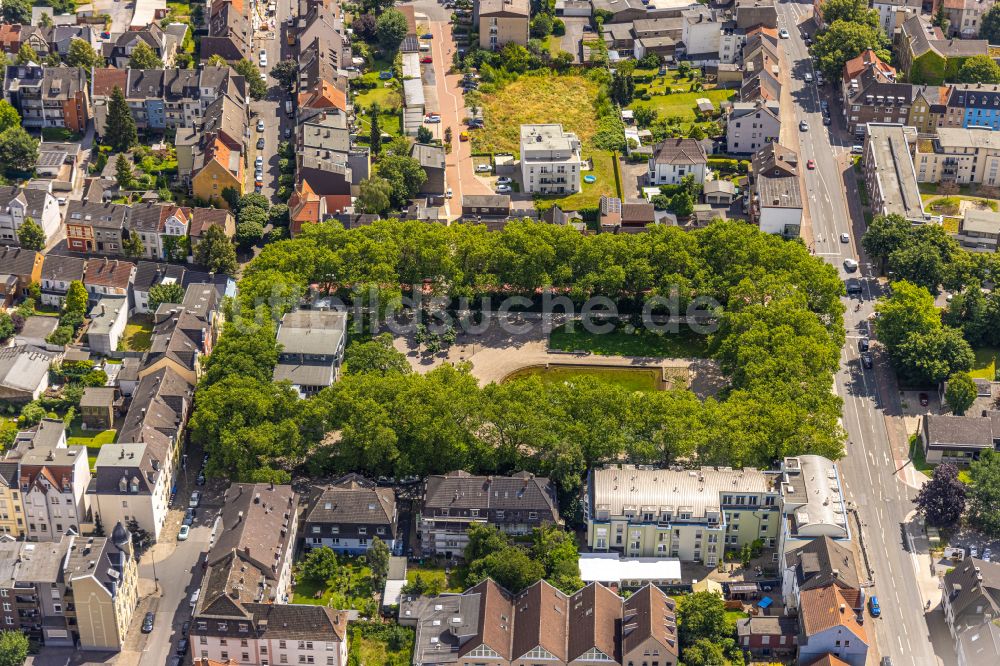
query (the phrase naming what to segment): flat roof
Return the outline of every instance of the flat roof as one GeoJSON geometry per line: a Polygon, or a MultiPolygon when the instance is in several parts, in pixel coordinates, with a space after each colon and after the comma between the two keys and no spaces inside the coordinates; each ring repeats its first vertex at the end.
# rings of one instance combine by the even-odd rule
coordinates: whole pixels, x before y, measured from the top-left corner
{"type": "Polygon", "coordinates": [[[615,553],[582,553],[579,558],[579,566],[583,582],[620,583],[624,581],[681,581],[681,564],[679,559],[650,557],[632,558],[621,558],[615,553]]]}
{"type": "Polygon", "coordinates": [[[914,167],[907,140],[907,130],[916,131],[898,124],[869,123],[867,127],[866,150],[874,162],[874,177],[882,194],[884,214],[898,214],[909,220],[923,221],[928,218],[923,208],[914,167]]]}

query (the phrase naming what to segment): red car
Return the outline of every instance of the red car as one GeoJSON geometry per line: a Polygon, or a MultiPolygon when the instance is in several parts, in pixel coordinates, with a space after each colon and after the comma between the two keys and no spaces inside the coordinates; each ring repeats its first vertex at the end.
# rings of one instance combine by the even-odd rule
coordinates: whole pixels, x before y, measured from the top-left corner
{"type": "Polygon", "coordinates": [[[814,160],[811,159],[807,161],[807,168],[811,170],[815,169],[815,164],[814,160]]]}
{"type": "Polygon", "coordinates": [[[425,56],[420,59],[420,63],[427,64],[432,63],[432,57],[430,56],[425,56]]]}

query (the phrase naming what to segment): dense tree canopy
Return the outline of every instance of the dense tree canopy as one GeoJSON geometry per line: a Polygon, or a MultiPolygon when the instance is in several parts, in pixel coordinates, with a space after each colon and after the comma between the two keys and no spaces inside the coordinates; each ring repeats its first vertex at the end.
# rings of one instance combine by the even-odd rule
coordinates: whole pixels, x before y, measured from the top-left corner
{"type": "Polygon", "coordinates": [[[47,240],[43,229],[33,218],[27,217],[17,231],[18,238],[22,247],[28,249],[40,251],[44,248],[47,240]]]}
{"type": "MultiPolygon", "coordinates": [[[[0,632],[0,666],[21,666],[25,663],[29,649],[29,641],[27,635],[19,630],[5,630],[0,632]]],[[[5,10],[7,5],[11,0],[6,0],[4,4],[5,10]]]]}
{"type": "Polygon", "coordinates": [[[406,35],[407,27],[406,18],[402,13],[395,9],[389,9],[380,14],[376,20],[375,31],[379,43],[385,50],[394,51],[398,48],[403,39],[406,35]]]}
{"type": "Polygon", "coordinates": [[[958,75],[958,81],[965,83],[984,83],[995,84],[1000,83],[1000,66],[991,58],[985,54],[970,57],[963,63],[958,75]]]}
{"type": "Polygon", "coordinates": [[[517,593],[543,578],[568,595],[584,587],[580,578],[578,549],[573,534],[553,525],[533,530],[531,546],[527,549],[514,544],[508,536],[489,526],[475,522],[468,530],[469,543],[465,551],[464,583],[469,587],[489,577],[509,591],[517,593]]]}
{"type": "Polygon", "coordinates": [[[918,511],[923,515],[929,525],[946,528],[955,526],[960,519],[965,509],[967,489],[965,484],[958,477],[958,470],[956,466],[948,463],[936,466],[931,481],[923,485],[915,500],[918,511]]]}
{"type": "Polygon", "coordinates": [[[966,372],[957,373],[948,378],[945,394],[945,402],[955,415],[964,415],[966,411],[974,402],[977,396],[977,388],[975,383],[971,376],[966,372]]]}
{"type": "Polygon", "coordinates": [[[831,80],[835,80],[842,74],[844,63],[868,49],[874,50],[880,59],[889,63],[891,58],[885,33],[876,25],[875,27],[867,23],[838,19],[830,24],[827,29],[818,34],[811,48],[811,52],[819,58],[819,67],[831,80]]]}
{"type": "Polygon", "coordinates": [[[214,273],[233,275],[237,271],[238,265],[234,246],[221,227],[214,225],[205,231],[200,241],[194,248],[194,261],[214,273]]]}
{"type": "Polygon", "coordinates": [[[1000,6],[994,5],[983,16],[981,21],[979,34],[980,38],[988,40],[990,44],[995,44],[1000,43],[1000,6]]]}
{"type": "Polygon", "coordinates": [[[140,40],[133,49],[129,59],[129,67],[133,69],[153,69],[163,67],[163,62],[146,42],[140,40]]]}
{"type": "Polygon", "coordinates": [[[21,125],[21,119],[16,109],[6,100],[0,100],[0,132],[1,132],[11,127],[15,127],[21,125]]]}
{"type": "Polygon", "coordinates": [[[24,174],[33,170],[38,159],[38,147],[39,141],[33,137],[21,126],[17,125],[0,132],[0,164],[7,174],[24,174]]]}
{"type": "Polygon", "coordinates": [[[986,534],[992,537],[1000,537],[1000,487],[1000,454],[992,450],[986,450],[981,453],[979,460],[971,463],[969,473],[972,480],[968,494],[968,504],[970,516],[972,523],[986,534]]]}

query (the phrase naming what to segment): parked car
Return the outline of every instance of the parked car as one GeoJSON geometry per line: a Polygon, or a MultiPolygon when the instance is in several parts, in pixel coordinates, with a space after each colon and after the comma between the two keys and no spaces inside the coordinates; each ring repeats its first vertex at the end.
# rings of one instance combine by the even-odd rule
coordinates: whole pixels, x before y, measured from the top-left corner
{"type": "Polygon", "coordinates": [[[851,154],[857,154],[859,155],[863,153],[863,146],[861,145],[853,145],[851,149],[851,154]]]}
{"type": "Polygon", "coordinates": [[[497,184],[500,185],[509,185],[512,183],[512,179],[510,177],[502,176],[497,179],[497,184]]]}
{"type": "Polygon", "coordinates": [[[868,606],[869,604],[869,611],[872,617],[879,617],[881,613],[879,602],[877,596],[873,596],[869,597],[868,606]]]}
{"type": "Polygon", "coordinates": [[[196,606],[200,597],[200,588],[196,588],[189,599],[189,603],[192,608],[196,606]]]}
{"type": "Polygon", "coordinates": [[[184,655],[187,651],[188,647],[188,638],[182,638],[177,642],[176,654],[180,655],[184,655]]]}
{"type": "Polygon", "coordinates": [[[790,33],[784,28],[779,31],[779,37],[782,39],[789,39],[790,37],[790,33]]]}
{"type": "Polygon", "coordinates": [[[482,129],[484,126],[484,121],[481,119],[474,119],[469,121],[468,126],[469,129],[482,129]]]}
{"type": "Polygon", "coordinates": [[[290,138],[291,134],[291,128],[289,127],[285,127],[283,135],[285,139],[286,139],[290,138]]]}
{"type": "Polygon", "coordinates": [[[393,74],[391,70],[387,70],[383,71],[380,71],[379,76],[379,80],[389,80],[393,78],[393,74]]]}
{"type": "Polygon", "coordinates": [[[867,352],[862,354],[861,355],[861,360],[864,368],[869,369],[873,368],[873,362],[872,355],[867,352]]]}
{"type": "Polygon", "coordinates": [[[196,512],[195,508],[189,508],[185,510],[185,515],[183,521],[183,526],[192,525],[195,518],[196,512]]]}
{"type": "Polygon", "coordinates": [[[451,199],[453,196],[453,192],[452,188],[448,188],[445,194],[446,199],[451,199]]]}
{"type": "Polygon", "coordinates": [[[184,541],[188,539],[190,531],[190,526],[187,524],[185,524],[180,527],[177,537],[177,541],[184,541]]]}
{"type": "Polygon", "coordinates": [[[459,136],[461,142],[465,142],[469,141],[469,136],[468,132],[464,131],[462,131],[459,136]]]}
{"type": "Polygon", "coordinates": [[[496,192],[499,194],[508,194],[512,191],[510,185],[498,185],[496,188],[496,192]]]}
{"type": "Polygon", "coordinates": [[[870,343],[869,339],[865,338],[860,338],[858,341],[858,348],[860,352],[868,352],[870,347],[870,343]]]}
{"type": "Polygon", "coordinates": [[[807,169],[812,170],[814,170],[816,167],[815,161],[811,159],[810,158],[807,162],[807,169]]]}
{"type": "Polygon", "coordinates": [[[196,485],[201,486],[205,484],[206,480],[206,478],[203,470],[201,471],[200,471],[196,479],[196,485]]]}
{"type": "Polygon", "coordinates": [[[262,118],[258,120],[256,127],[257,132],[261,133],[265,131],[265,124],[263,119],[262,118]]]}
{"type": "Polygon", "coordinates": [[[804,76],[804,81],[807,83],[811,83],[813,82],[813,78],[812,74],[807,72],[804,76]]]}
{"type": "Polygon", "coordinates": [[[481,173],[490,173],[491,169],[490,165],[486,164],[481,164],[476,166],[476,172],[481,173]]]}
{"type": "Polygon", "coordinates": [[[426,33],[422,35],[421,34],[421,39],[433,39],[433,34],[431,33],[426,33]]]}
{"type": "Polygon", "coordinates": [[[849,278],[845,283],[846,291],[848,295],[856,294],[860,294],[862,290],[861,286],[861,282],[856,278],[849,278]]]}
{"type": "Polygon", "coordinates": [[[823,117],[823,126],[827,126],[831,125],[832,121],[829,115],[823,117]]]}
{"type": "Polygon", "coordinates": [[[257,144],[257,149],[262,150],[264,149],[265,145],[265,141],[264,137],[262,137],[258,139],[257,144]]]}
{"type": "Polygon", "coordinates": [[[259,66],[262,68],[267,67],[268,57],[267,59],[267,54],[266,50],[259,50],[259,66]]]}
{"type": "Polygon", "coordinates": [[[60,205],[65,205],[67,202],[67,198],[62,196],[58,197],[57,198],[57,203],[60,205]]]}
{"type": "Polygon", "coordinates": [[[181,630],[181,635],[186,638],[188,635],[191,623],[190,621],[186,621],[182,623],[181,630]]]}
{"type": "Polygon", "coordinates": [[[809,126],[807,122],[805,120],[801,120],[799,124],[799,129],[804,132],[809,130],[809,126]]]}
{"type": "Polygon", "coordinates": [[[147,612],[144,617],[141,628],[141,633],[151,633],[153,629],[155,620],[155,614],[152,612],[147,612]]]}
{"type": "Polygon", "coordinates": [[[431,64],[433,61],[432,56],[425,56],[420,59],[421,64],[431,64]]]}
{"type": "Polygon", "coordinates": [[[424,122],[428,124],[436,124],[441,122],[441,117],[437,114],[432,113],[425,115],[424,122]]]}
{"type": "Polygon", "coordinates": [[[258,155],[255,160],[255,166],[258,168],[262,168],[264,160],[263,156],[259,155],[258,155]]]}
{"type": "Polygon", "coordinates": [[[189,508],[197,508],[200,503],[201,495],[200,491],[194,491],[191,496],[189,503],[189,508]]]}

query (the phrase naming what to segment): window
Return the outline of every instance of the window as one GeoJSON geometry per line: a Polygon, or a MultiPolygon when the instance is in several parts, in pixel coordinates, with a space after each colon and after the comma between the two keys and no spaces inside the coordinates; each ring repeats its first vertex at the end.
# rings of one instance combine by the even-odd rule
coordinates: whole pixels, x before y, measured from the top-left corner
{"type": "Polygon", "coordinates": [[[228,652],[224,650],[223,649],[220,654],[222,660],[228,660],[228,652]]]}
{"type": "Polygon", "coordinates": [[[247,652],[243,652],[242,655],[242,661],[249,661],[249,653],[247,652]]]}

